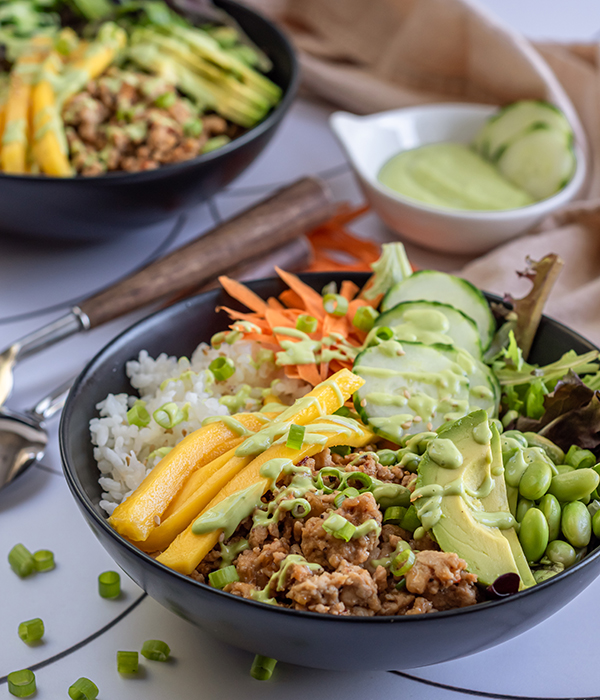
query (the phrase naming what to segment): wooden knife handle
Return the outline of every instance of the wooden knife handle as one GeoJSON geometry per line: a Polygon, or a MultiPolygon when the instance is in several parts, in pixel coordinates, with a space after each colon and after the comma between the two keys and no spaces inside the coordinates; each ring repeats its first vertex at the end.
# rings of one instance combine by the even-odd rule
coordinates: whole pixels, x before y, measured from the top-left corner
{"type": "Polygon", "coordinates": [[[132,275],[79,304],[79,309],[89,317],[90,327],[95,327],[165,297],[198,287],[250,259],[259,257],[302,235],[332,216],[334,207],[326,184],[318,179],[307,177],[279,190],[272,196],[132,275]]]}

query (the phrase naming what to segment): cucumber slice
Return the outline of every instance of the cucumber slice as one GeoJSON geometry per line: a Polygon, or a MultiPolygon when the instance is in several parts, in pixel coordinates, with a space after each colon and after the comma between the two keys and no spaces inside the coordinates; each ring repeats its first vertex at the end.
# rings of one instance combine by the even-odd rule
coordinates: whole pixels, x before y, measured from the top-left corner
{"type": "Polygon", "coordinates": [[[370,425],[375,432],[397,443],[405,435],[436,429],[445,423],[458,419],[477,407],[486,409],[491,416],[496,415],[498,404],[494,386],[490,382],[490,372],[487,367],[464,351],[445,345],[426,345],[421,343],[390,340],[368,348],[358,355],[352,371],[365,380],[365,384],[357,390],[354,396],[355,407],[364,422],[370,425]]]}
{"type": "Polygon", "coordinates": [[[545,101],[529,100],[523,100],[507,106],[488,120],[475,139],[474,145],[483,156],[494,161],[498,159],[506,148],[518,138],[534,126],[542,125],[572,138],[572,129],[564,114],[555,106],[545,101]]]}
{"type": "Polygon", "coordinates": [[[561,190],[572,178],[576,165],[576,160],[572,145],[572,139],[563,133],[547,127],[535,127],[509,145],[500,157],[497,164],[500,171],[505,177],[526,191],[536,200],[541,200],[549,197],[561,190]]]}
{"type": "Polygon", "coordinates": [[[473,320],[477,326],[481,341],[481,345],[484,352],[490,346],[495,330],[496,324],[488,303],[481,291],[464,279],[438,271],[430,270],[423,270],[414,273],[409,277],[393,286],[383,299],[381,306],[382,311],[386,311],[403,302],[410,301],[433,301],[451,305],[473,320]]]}
{"type": "Polygon", "coordinates": [[[375,326],[387,326],[394,330],[395,338],[401,341],[414,341],[423,343],[427,345],[436,344],[448,344],[466,350],[469,354],[478,359],[482,359],[482,353],[481,342],[475,322],[461,311],[447,304],[433,301],[409,301],[397,305],[377,318],[375,326]]]}

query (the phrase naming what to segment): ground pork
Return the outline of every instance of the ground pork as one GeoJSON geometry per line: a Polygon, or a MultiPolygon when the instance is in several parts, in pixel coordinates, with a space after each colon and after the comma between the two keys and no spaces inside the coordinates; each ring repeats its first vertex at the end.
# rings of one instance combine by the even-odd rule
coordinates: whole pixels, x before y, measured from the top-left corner
{"type": "Polygon", "coordinates": [[[264,588],[267,584],[270,578],[279,568],[282,561],[290,552],[289,544],[281,539],[265,545],[262,549],[258,547],[246,550],[240,554],[236,562],[236,568],[242,582],[251,584],[260,588],[264,588]]]}
{"type": "Polygon", "coordinates": [[[466,572],[466,562],[459,558],[457,554],[429,550],[418,552],[413,566],[406,575],[406,587],[409,592],[420,595],[428,599],[438,609],[448,609],[452,607],[462,607],[474,604],[477,600],[475,584],[476,576],[466,572]]]}

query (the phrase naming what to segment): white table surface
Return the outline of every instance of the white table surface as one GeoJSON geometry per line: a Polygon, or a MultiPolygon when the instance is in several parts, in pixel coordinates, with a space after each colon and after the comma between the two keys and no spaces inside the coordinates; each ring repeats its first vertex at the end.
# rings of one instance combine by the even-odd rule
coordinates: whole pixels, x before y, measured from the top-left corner
{"type": "MultiPolygon", "coordinates": [[[[600,582],[591,586],[552,618],[516,639],[466,659],[406,672],[329,673],[280,663],[271,682],[259,683],[247,675],[253,656],[217,642],[159,606],[124,575],[122,598],[110,602],[97,595],[97,575],[115,565],[83,522],[62,476],[57,443],[57,424],[50,423],[50,445],[42,462],[0,493],[0,697],[8,697],[6,674],[23,667],[37,667],[38,699],[43,700],[67,697],[67,687],[80,676],[90,677],[100,687],[100,699],[224,698],[260,699],[322,697],[354,699],[375,697],[412,699],[509,698],[600,698],[600,678],[597,672],[600,582]],[[143,672],[134,680],[123,678],[116,672],[115,651],[138,649],[147,638],[161,638],[172,647],[173,661],[164,665],[143,660],[143,672]],[[57,569],[21,581],[9,568],[5,557],[15,542],[23,542],[31,551],[47,547],[56,553],[57,569]],[[46,624],[45,642],[32,649],[17,637],[18,622],[40,616],[46,624]]],[[[361,197],[342,155],[327,127],[328,106],[298,99],[280,131],[258,161],[222,194],[191,212],[177,227],[174,221],[142,234],[101,245],[52,247],[0,240],[0,347],[61,314],[78,298],[83,298],[152,258],[178,246],[272,191],[275,187],[305,174],[319,174],[329,181],[337,198],[359,202],[361,197]]],[[[114,335],[145,314],[138,313],[65,342],[21,364],[16,371],[16,389],[8,404],[13,409],[32,407],[43,394],[73,374],[114,335]]],[[[600,31],[600,3],[596,0],[486,0],[485,4],[505,20],[536,39],[590,40],[600,31]]],[[[462,261],[409,247],[409,253],[418,265],[454,269],[462,261]]],[[[370,214],[355,227],[360,233],[384,241],[390,233],[370,214]]]]}

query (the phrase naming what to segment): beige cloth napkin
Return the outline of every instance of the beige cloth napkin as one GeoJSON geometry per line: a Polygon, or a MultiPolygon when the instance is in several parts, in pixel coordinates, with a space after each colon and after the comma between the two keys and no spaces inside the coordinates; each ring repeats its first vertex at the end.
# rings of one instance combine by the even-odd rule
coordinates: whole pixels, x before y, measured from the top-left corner
{"type": "Polygon", "coordinates": [[[552,220],[544,222],[539,231],[511,242],[466,265],[461,274],[483,288],[498,293],[527,291],[527,283],[517,281],[515,270],[524,268],[527,254],[536,260],[553,251],[565,259],[565,267],[547,305],[547,311],[600,345],[600,59],[597,45],[533,44],[471,0],[245,0],[283,24],[299,51],[305,89],[350,111],[368,113],[401,106],[444,101],[467,101],[502,104],[525,98],[544,98],[560,106],[573,124],[578,141],[589,157],[589,179],[582,198],[552,220]]]}

